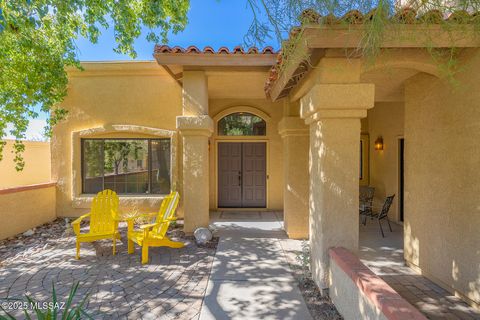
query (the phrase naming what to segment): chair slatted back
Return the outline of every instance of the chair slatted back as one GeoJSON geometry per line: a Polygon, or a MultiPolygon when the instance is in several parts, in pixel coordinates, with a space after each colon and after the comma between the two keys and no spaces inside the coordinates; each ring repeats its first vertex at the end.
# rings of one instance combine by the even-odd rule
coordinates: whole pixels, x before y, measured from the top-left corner
{"type": "Polygon", "coordinates": [[[169,195],[170,199],[170,200],[166,205],[166,209],[162,217],[162,219],[163,221],[168,219],[171,218],[172,208],[174,206],[174,202],[178,196],[178,192],[174,192],[169,195]]]}
{"type": "Polygon", "coordinates": [[[392,203],[395,196],[396,195],[392,195],[387,197],[386,198],[381,211],[378,217],[379,220],[386,217],[388,213],[392,203]]]}
{"type": "Polygon", "coordinates": [[[375,189],[374,187],[366,186],[360,186],[359,193],[359,197],[360,213],[365,215],[372,214],[375,189]]]}
{"type": "Polygon", "coordinates": [[[159,214],[157,218],[157,225],[151,231],[160,236],[164,236],[168,230],[168,228],[171,222],[169,219],[173,218],[174,215],[179,202],[179,196],[178,192],[173,192],[168,196],[166,197],[162,203],[161,209],[165,205],[165,211],[160,210],[159,214]]]}
{"type": "Polygon", "coordinates": [[[118,215],[119,199],[116,193],[111,190],[107,189],[98,193],[94,198],[92,202],[91,210],[90,223],[90,233],[96,233],[113,232],[115,227],[115,219],[118,215]]]}
{"type": "Polygon", "coordinates": [[[172,194],[166,196],[162,202],[158,213],[155,219],[155,222],[163,221],[164,220],[166,215],[167,215],[167,209],[170,205],[172,198],[172,194]]]}
{"type": "Polygon", "coordinates": [[[365,203],[369,203],[373,202],[374,195],[375,191],[375,188],[373,187],[365,186],[361,186],[359,192],[360,203],[361,202],[365,203]]]}

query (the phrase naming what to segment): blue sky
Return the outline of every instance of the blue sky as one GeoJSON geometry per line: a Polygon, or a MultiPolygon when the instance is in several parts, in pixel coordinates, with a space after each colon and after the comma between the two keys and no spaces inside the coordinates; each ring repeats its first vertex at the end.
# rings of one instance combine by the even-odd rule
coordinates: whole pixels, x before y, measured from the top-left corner
{"type": "MultiPolygon", "coordinates": [[[[184,31],[175,35],[171,34],[169,37],[169,45],[187,47],[190,45],[195,45],[202,49],[206,46],[211,46],[217,49],[222,46],[226,46],[232,48],[238,45],[243,45],[243,37],[247,32],[253,18],[251,10],[247,5],[247,0],[191,0],[190,10],[188,14],[189,22],[184,31]]],[[[81,39],[77,42],[80,60],[87,61],[120,60],[132,60],[129,56],[117,54],[112,50],[115,44],[112,30],[106,30],[102,35],[97,44],[91,44],[86,39],[81,39]]],[[[153,60],[152,56],[154,44],[145,40],[145,36],[143,34],[136,42],[135,48],[138,55],[137,60],[153,60]]],[[[277,47],[275,39],[271,39],[266,45],[277,47]]]]}
{"type": "MultiPolygon", "coordinates": [[[[224,45],[231,49],[238,45],[243,45],[243,39],[248,30],[253,18],[251,10],[247,5],[247,0],[191,0],[191,6],[188,14],[189,22],[184,31],[174,35],[169,35],[169,45],[187,47],[194,44],[201,49],[206,46],[212,46],[215,50],[224,45]]],[[[103,30],[97,44],[92,44],[84,39],[77,39],[78,57],[82,61],[132,60],[129,56],[117,54],[113,50],[115,43],[113,30],[103,30]]],[[[135,49],[138,55],[136,60],[153,60],[153,55],[154,44],[147,41],[144,34],[135,42],[135,49]]],[[[41,114],[38,118],[31,121],[27,133],[27,139],[41,139],[45,122],[46,114],[41,114]]],[[[272,39],[264,45],[270,45],[277,48],[276,39],[272,39]]]]}

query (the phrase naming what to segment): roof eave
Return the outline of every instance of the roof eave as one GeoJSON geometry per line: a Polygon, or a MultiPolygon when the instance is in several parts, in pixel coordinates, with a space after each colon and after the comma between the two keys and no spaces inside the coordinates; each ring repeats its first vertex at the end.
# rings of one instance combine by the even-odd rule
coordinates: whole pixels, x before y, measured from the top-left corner
{"type": "MultiPolygon", "coordinates": [[[[396,48],[402,49],[409,48],[448,48],[452,47],[463,48],[471,48],[480,47],[480,38],[475,33],[473,25],[462,25],[457,29],[446,30],[442,25],[390,25],[391,30],[386,30],[384,38],[388,40],[382,41],[381,48],[389,49],[396,48]],[[388,37],[388,32],[394,32],[395,37],[388,37]]],[[[302,34],[302,38],[296,44],[304,47],[302,49],[311,56],[315,51],[329,49],[360,49],[365,29],[364,25],[358,25],[308,25],[303,27],[302,34]]],[[[273,102],[288,95],[291,89],[296,86],[310,68],[307,68],[301,73],[302,64],[312,65],[312,62],[307,63],[304,61],[294,61],[285,66],[274,80],[270,80],[271,84],[267,94],[273,102]]]]}
{"type": "Polygon", "coordinates": [[[179,53],[155,53],[154,56],[157,62],[161,65],[175,65],[188,66],[211,67],[217,67],[221,66],[232,67],[270,67],[276,62],[276,55],[272,54],[227,54],[179,53]]]}
{"type": "MultiPolygon", "coordinates": [[[[480,39],[476,34],[475,25],[458,25],[458,29],[453,26],[449,29],[444,26],[438,24],[432,25],[416,24],[393,24],[388,26],[383,35],[384,40],[381,44],[381,48],[443,48],[456,47],[461,48],[476,47],[480,47],[480,39]]],[[[308,48],[315,49],[342,48],[340,49],[360,48],[365,31],[365,26],[361,24],[357,25],[308,25],[304,27],[303,31],[308,48]]]]}

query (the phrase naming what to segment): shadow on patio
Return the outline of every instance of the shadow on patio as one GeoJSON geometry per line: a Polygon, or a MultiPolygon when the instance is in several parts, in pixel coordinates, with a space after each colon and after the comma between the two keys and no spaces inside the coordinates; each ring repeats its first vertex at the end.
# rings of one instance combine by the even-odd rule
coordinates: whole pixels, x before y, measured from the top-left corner
{"type": "Polygon", "coordinates": [[[221,237],[213,264],[207,292],[202,309],[200,319],[261,319],[265,318],[278,319],[311,319],[310,314],[294,279],[280,243],[278,239],[286,239],[286,235],[282,228],[281,218],[277,212],[215,212],[211,214],[212,225],[216,230],[216,234],[221,237]]]}
{"type": "Polygon", "coordinates": [[[360,225],[359,244],[359,254],[360,258],[370,269],[384,280],[404,298],[410,303],[416,307],[430,319],[480,319],[480,314],[460,299],[421,275],[405,265],[403,255],[403,226],[393,223],[392,224],[393,233],[389,231],[385,221],[384,229],[386,238],[382,238],[377,221],[368,219],[366,226],[360,225]]]}
{"type": "MultiPolygon", "coordinates": [[[[73,283],[80,282],[76,303],[89,292],[90,296],[86,309],[95,319],[157,319],[161,317],[180,319],[197,319],[207,284],[215,249],[197,247],[194,243],[190,242],[182,249],[163,248],[150,248],[150,264],[141,265],[140,252],[138,246],[133,254],[127,254],[125,233],[117,245],[117,255],[112,256],[110,240],[93,244],[82,244],[81,260],[75,260],[75,240],[72,236],[59,233],[57,237],[44,237],[31,245],[25,245],[17,255],[2,261],[0,268],[0,298],[19,298],[23,300],[25,294],[29,294],[38,302],[51,302],[52,282],[54,283],[60,302],[65,301],[73,283]]],[[[20,319],[24,318],[22,310],[7,310],[20,319]]],[[[56,220],[63,224],[63,220],[56,220]]]]}

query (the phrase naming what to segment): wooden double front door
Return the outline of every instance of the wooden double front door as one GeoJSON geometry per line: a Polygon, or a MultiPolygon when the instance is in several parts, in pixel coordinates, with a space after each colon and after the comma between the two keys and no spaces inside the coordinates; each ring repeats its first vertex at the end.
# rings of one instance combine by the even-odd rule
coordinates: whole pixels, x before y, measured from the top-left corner
{"type": "Polygon", "coordinates": [[[218,207],[222,208],[266,208],[266,142],[218,142],[218,207]]]}

